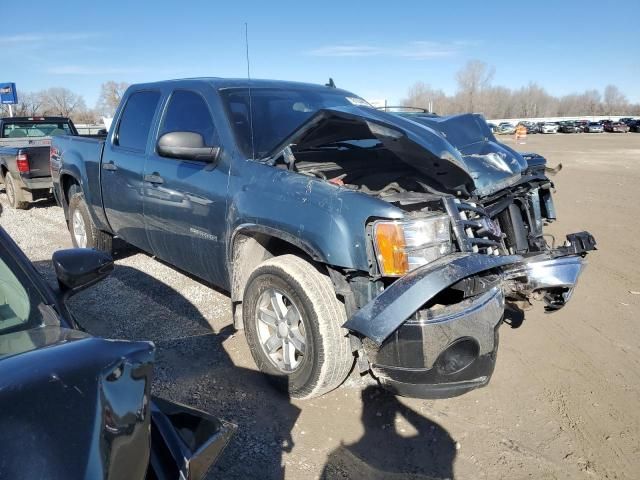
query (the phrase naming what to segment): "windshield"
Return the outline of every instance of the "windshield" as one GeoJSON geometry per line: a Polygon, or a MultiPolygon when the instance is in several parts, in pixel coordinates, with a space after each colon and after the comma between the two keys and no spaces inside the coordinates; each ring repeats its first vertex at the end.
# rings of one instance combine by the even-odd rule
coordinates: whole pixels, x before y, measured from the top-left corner
{"type": "Polygon", "coordinates": [[[315,113],[322,108],[357,105],[362,106],[370,106],[367,102],[356,96],[337,91],[314,89],[301,89],[251,88],[251,103],[247,88],[233,88],[220,90],[226,105],[228,115],[239,147],[247,158],[253,158],[252,150],[255,149],[255,158],[261,158],[274,148],[315,113]],[[250,103],[252,107],[253,145],[252,149],[251,122],[248,114],[250,103]]]}
{"type": "Polygon", "coordinates": [[[13,122],[9,123],[5,121],[3,127],[2,138],[23,138],[27,137],[32,138],[45,137],[59,135],[71,135],[72,132],[68,122],[61,121],[61,122],[13,122]]]}

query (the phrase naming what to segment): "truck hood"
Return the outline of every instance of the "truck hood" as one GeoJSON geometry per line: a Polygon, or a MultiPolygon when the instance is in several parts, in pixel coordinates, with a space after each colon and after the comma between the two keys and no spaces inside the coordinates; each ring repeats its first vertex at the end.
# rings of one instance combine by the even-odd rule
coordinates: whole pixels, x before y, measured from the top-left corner
{"type": "Polygon", "coordinates": [[[289,146],[292,151],[314,148],[338,142],[357,140],[376,139],[399,158],[425,175],[442,191],[470,195],[485,196],[515,183],[527,167],[527,162],[519,153],[497,141],[483,117],[475,114],[466,114],[447,117],[435,117],[389,113],[366,107],[349,106],[328,108],[319,110],[274,149],[268,157],[273,159],[289,146]]]}

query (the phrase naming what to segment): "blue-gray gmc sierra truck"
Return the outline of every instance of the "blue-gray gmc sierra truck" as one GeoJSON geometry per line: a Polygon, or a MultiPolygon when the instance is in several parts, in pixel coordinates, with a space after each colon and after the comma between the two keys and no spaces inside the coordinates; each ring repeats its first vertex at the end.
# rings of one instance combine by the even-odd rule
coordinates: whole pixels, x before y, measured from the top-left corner
{"type": "Polygon", "coordinates": [[[550,312],[560,309],[569,299],[582,270],[586,253],[596,248],[594,238],[586,232],[572,234],[558,247],[546,243],[543,225],[556,219],[551,182],[546,173],[546,159],[534,154],[521,154],[498,142],[480,115],[441,117],[416,112],[403,114],[377,111],[355,94],[337,88],[288,82],[203,78],[134,85],[127,90],[105,140],[66,136],[52,139],[51,165],[55,197],[63,207],[74,245],[109,250],[115,236],[230,293],[235,326],[243,328],[256,365],[296,398],[310,398],[337,388],[354,367],[398,394],[427,398],[453,396],[487,384],[495,367],[500,323],[516,318],[536,299],[550,312]]]}

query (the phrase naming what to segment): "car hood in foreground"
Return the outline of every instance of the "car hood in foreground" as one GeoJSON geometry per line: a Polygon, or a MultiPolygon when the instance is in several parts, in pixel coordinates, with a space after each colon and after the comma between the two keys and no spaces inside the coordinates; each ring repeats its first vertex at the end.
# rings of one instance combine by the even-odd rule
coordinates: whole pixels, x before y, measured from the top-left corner
{"type": "Polygon", "coordinates": [[[57,479],[78,478],[107,479],[123,478],[144,479],[149,459],[150,391],[154,346],[148,342],[128,342],[95,338],[79,331],[50,326],[4,335],[0,342],[0,352],[5,356],[0,363],[2,391],[0,398],[0,443],[3,447],[3,460],[0,464],[0,478],[42,478],[57,479]]]}
{"type": "Polygon", "coordinates": [[[0,463],[0,478],[95,479],[113,480],[117,479],[174,478],[202,479],[227,445],[236,427],[203,412],[150,395],[155,346],[150,342],[113,340],[92,337],[81,331],[52,326],[44,326],[0,336],[0,444],[3,448],[0,463]]]}
{"type": "Polygon", "coordinates": [[[415,168],[429,178],[442,191],[481,196],[490,194],[516,182],[527,167],[527,162],[518,152],[497,141],[483,117],[475,114],[466,114],[447,117],[437,117],[388,113],[366,107],[330,107],[319,110],[274,149],[267,158],[275,158],[289,146],[294,151],[316,148],[333,143],[367,139],[377,139],[400,159],[415,168]]]}

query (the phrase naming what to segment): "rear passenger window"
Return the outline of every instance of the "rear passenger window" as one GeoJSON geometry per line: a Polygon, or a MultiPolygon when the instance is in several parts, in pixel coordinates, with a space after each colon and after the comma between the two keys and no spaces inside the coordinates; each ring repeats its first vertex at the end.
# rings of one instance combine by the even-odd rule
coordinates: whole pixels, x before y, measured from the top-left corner
{"type": "Polygon", "coordinates": [[[128,99],[119,124],[117,139],[117,145],[126,148],[142,152],[145,151],[151,125],[160,96],[160,92],[150,91],[143,91],[132,94],[128,99]]]}
{"type": "Polygon", "coordinates": [[[182,131],[198,133],[203,136],[206,146],[214,146],[215,131],[212,117],[205,100],[202,96],[195,92],[182,90],[176,90],[171,97],[165,115],[160,135],[171,132],[182,131]]]}

